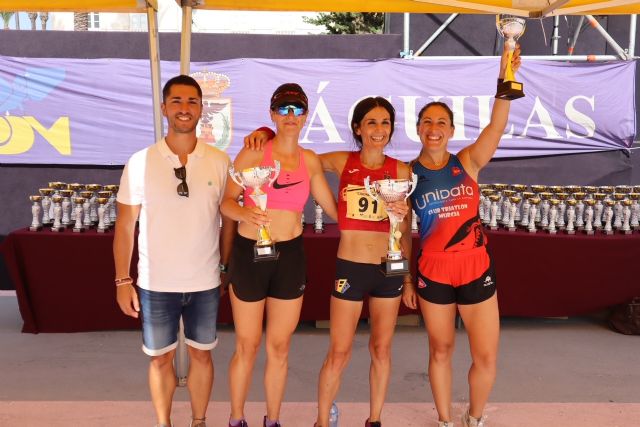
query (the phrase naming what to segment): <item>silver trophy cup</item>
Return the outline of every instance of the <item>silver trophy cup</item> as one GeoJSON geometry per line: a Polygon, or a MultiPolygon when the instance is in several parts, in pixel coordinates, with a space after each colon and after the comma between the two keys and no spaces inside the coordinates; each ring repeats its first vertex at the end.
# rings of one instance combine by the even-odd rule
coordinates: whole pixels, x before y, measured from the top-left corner
{"type": "MultiPolygon", "coordinates": [[[[416,187],[417,181],[417,175],[412,173],[412,179],[389,179],[377,180],[371,183],[369,177],[364,178],[364,185],[367,192],[372,198],[376,200],[380,199],[387,203],[406,200],[416,187]]],[[[390,229],[387,256],[382,259],[383,273],[388,276],[397,275],[403,275],[409,273],[409,263],[407,259],[402,256],[400,241],[402,234],[399,229],[399,225],[403,219],[397,217],[391,212],[387,210],[387,214],[390,222],[390,229]]]]}
{"type": "MultiPolygon", "coordinates": [[[[274,166],[259,166],[245,169],[237,173],[232,166],[229,169],[230,175],[234,182],[246,190],[247,187],[251,187],[253,191],[250,197],[261,210],[266,211],[267,205],[267,194],[260,188],[265,184],[271,185],[277,178],[280,172],[280,162],[274,159],[274,166]]],[[[254,246],[254,261],[269,261],[278,259],[278,254],[269,229],[266,225],[260,225],[257,231],[257,240],[254,246]]]]}

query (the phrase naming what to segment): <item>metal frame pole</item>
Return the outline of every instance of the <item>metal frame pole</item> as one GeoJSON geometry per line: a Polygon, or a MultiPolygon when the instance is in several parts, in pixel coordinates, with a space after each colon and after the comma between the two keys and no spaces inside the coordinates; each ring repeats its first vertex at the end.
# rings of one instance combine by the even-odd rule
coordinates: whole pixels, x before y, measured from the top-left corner
{"type": "Polygon", "coordinates": [[[588,20],[592,27],[596,29],[605,39],[610,46],[614,49],[619,57],[624,60],[630,59],[628,54],[624,50],[607,32],[592,15],[585,15],[586,19],[588,20]]]}
{"type": "Polygon", "coordinates": [[[161,108],[161,77],[159,53],[158,25],[157,22],[157,10],[153,8],[150,2],[147,2],[147,14],[149,41],[149,49],[151,73],[152,99],[153,105],[154,131],[155,139],[158,140],[163,137],[164,133],[163,128],[163,122],[161,108]]]}
{"type": "Polygon", "coordinates": [[[632,14],[631,16],[630,14],[630,30],[629,43],[628,54],[631,59],[635,56],[635,45],[637,26],[637,16],[636,14],[632,14]]]}
{"type": "Polygon", "coordinates": [[[552,51],[553,55],[557,55],[558,53],[558,40],[560,39],[559,32],[559,27],[560,17],[561,16],[558,15],[554,16],[554,20],[552,38],[552,51]]]}
{"type": "Polygon", "coordinates": [[[434,33],[418,48],[414,54],[414,56],[420,56],[427,48],[450,24],[452,22],[456,19],[459,13],[455,13],[450,15],[434,33]]]}
{"type": "Polygon", "coordinates": [[[180,73],[186,75],[190,73],[191,44],[192,28],[192,6],[190,0],[182,0],[182,26],[181,37],[180,60],[180,73]]]}
{"type": "Polygon", "coordinates": [[[410,13],[404,13],[403,16],[404,20],[403,21],[403,49],[399,55],[403,58],[410,58],[414,55],[410,49],[410,13]]]}
{"type": "Polygon", "coordinates": [[[578,23],[570,40],[570,43],[568,47],[568,53],[569,55],[573,55],[573,54],[577,40],[581,31],[582,26],[584,22],[585,17],[581,15],[579,19],[578,23]]]}

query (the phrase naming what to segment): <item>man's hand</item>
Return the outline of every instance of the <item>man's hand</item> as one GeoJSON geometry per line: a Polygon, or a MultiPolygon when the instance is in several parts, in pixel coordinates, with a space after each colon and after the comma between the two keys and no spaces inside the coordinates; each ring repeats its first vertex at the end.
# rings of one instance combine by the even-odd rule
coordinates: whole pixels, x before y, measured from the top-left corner
{"type": "Polygon", "coordinates": [[[135,318],[139,317],[140,306],[136,290],[132,284],[125,284],[117,287],[117,301],[119,306],[123,313],[131,317],[135,318]]]}
{"type": "Polygon", "coordinates": [[[417,296],[414,285],[412,282],[405,281],[403,288],[402,300],[405,306],[412,309],[417,309],[417,296]]]}

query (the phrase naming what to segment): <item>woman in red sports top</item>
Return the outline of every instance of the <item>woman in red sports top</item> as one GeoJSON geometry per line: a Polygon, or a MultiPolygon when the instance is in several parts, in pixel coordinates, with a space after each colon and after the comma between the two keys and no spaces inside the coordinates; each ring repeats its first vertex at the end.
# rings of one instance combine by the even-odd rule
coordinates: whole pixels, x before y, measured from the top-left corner
{"type": "MultiPolygon", "coordinates": [[[[324,170],[336,173],[340,178],[338,194],[338,222],[340,230],[340,239],[337,256],[335,285],[330,302],[330,346],[319,376],[317,427],[328,427],[329,412],[340,385],[342,374],[350,359],[354,337],[365,297],[367,296],[371,322],[371,336],[369,346],[371,356],[370,373],[370,414],[364,425],[368,427],[379,427],[391,369],[391,345],[404,283],[412,281],[410,275],[386,277],[380,272],[381,259],[387,255],[389,232],[389,221],[383,205],[369,196],[364,189],[364,179],[368,176],[371,181],[390,178],[410,179],[409,167],[402,162],[385,155],[384,150],[393,134],[394,129],[395,111],[390,102],[381,97],[370,97],[361,101],[355,106],[351,122],[352,133],[359,151],[349,152],[345,151],[325,153],[319,156],[324,170]]],[[[409,259],[411,247],[410,218],[408,204],[404,201],[392,203],[387,206],[396,216],[405,218],[400,226],[404,255],[409,259]]],[[[245,147],[259,147],[266,138],[259,129],[246,138],[245,147]]]]}
{"type": "MultiPolygon", "coordinates": [[[[421,154],[411,165],[418,178],[417,188],[411,196],[413,207],[420,220],[420,238],[417,285],[405,285],[403,301],[412,308],[420,307],[429,337],[429,380],[441,427],[452,427],[451,405],[452,359],[455,341],[455,314],[459,311],[468,334],[473,363],[468,374],[469,388],[469,407],[462,416],[462,427],[484,427],[483,412],[495,380],[499,335],[499,317],[495,277],[491,260],[485,248],[486,240],[478,216],[479,191],[477,183],[479,171],[489,162],[496,150],[508,120],[510,101],[495,99],[490,122],[475,142],[454,155],[447,151],[447,145],[454,132],[453,114],[446,104],[433,102],[423,107],[418,116],[417,130],[422,143],[421,154]]],[[[506,47],[500,65],[500,79],[504,76],[508,58],[506,47]]],[[[521,63],[517,47],[511,63],[515,73],[521,63]]]]}
{"type": "Polygon", "coordinates": [[[337,215],[335,200],[326,180],[319,158],[313,151],[301,148],[298,144],[300,133],[307,119],[308,107],[307,96],[298,84],[286,83],[277,88],[271,98],[270,115],[276,127],[276,134],[266,145],[264,151],[241,150],[234,162],[235,170],[239,171],[260,165],[274,166],[276,159],[280,164],[280,174],[270,187],[265,184],[261,187],[267,194],[267,208],[264,212],[251,201],[251,188],[244,191],[244,207],[237,204],[243,188],[228,179],[221,210],[224,215],[239,222],[238,233],[235,237],[230,260],[230,292],[236,339],[236,348],[229,367],[231,408],[230,427],[247,426],[244,416],[244,408],[256,355],[260,345],[264,312],[266,311],[266,363],[264,381],[267,409],[263,422],[264,427],[279,426],[279,414],[286,383],[290,340],[299,320],[306,280],[306,272],[301,221],[302,209],[310,192],[329,216],[335,219],[337,215]],[[268,224],[279,255],[277,260],[254,262],[254,246],[259,226],[268,224]]]}

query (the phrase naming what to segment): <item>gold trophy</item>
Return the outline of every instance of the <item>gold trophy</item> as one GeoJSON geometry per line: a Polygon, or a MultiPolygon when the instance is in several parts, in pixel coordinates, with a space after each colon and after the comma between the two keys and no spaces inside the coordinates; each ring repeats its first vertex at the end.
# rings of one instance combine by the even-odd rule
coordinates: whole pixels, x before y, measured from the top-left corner
{"type": "MultiPolygon", "coordinates": [[[[266,211],[267,207],[267,194],[261,190],[262,185],[267,184],[271,186],[278,176],[280,172],[280,162],[274,159],[274,166],[259,166],[245,169],[236,173],[232,165],[229,169],[230,175],[234,182],[246,190],[247,186],[252,188],[253,192],[250,196],[254,202],[262,211],[266,211]]],[[[259,225],[257,232],[257,240],[254,246],[254,261],[267,261],[276,260],[279,254],[276,249],[275,244],[270,234],[269,228],[265,225],[259,225]]]]}
{"type": "Polygon", "coordinates": [[[526,27],[526,22],[524,18],[512,15],[502,14],[496,16],[496,26],[498,31],[505,39],[505,44],[508,49],[508,55],[505,74],[504,81],[498,84],[496,98],[510,100],[520,98],[525,96],[523,89],[523,84],[515,81],[515,77],[511,65],[513,53],[516,47],[516,42],[524,32],[526,27]]]}
{"type": "Polygon", "coordinates": [[[518,206],[522,200],[522,196],[511,195],[509,199],[511,203],[509,208],[510,210],[509,214],[508,231],[513,232],[517,229],[515,222],[517,218],[517,214],[518,206]]]}
{"type": "MultiPolygon", "coordinates": [[[[418,176],[412,173],[412,179],[387,179],[377,180],[370,183],[370,178],[368,175],[364,180],[364,185],[369,196],[376,200],[381,199],[385,202],[385,208],[387,203],[406,200],[416,187],[418,176]]],[[[402,234],[399,229],[399,225],[403,219],[397,217],[387,209],[387,214],[389,218],[390,225],[388,249],[386,258],[382,258],[383,272],[386,276],[403,275],[409,273],[409,261],[401,255],[400,240],[402,234]]]]}
{"type": "Polygon", "coordinates": [[[592,199],[585,199],[584,202],[586,206],[584,221],[584,232],[588,235],[594,235],[594,229],[593,225],[594,221],[594,206],[596,203],[596,199],[590,198],[592,199]]]}
{"type": "Polygon", "coordinates": [[[74,206],[74,210],[73,208],[75,222],[74,223],[73,232],[83,232],[86,230],[83,226],[82,219],[83,209],[83,205],[85,202],[85,197],[75,197],[71,200],[73,200],[74,206]]]}
{"type": "Polygon", "coordinates": [[[539,197],[530,197],[529,199],[530,207],[529,220],[527,228],[530,233],[537,233],[536,226],[536,221],[535,221],[537,210],[537,206],[540,204],[541,200],[539,197]]]}
{"type": "Polygon", "coordinates": [[[84,199],[83,205],[83,215],[82,213],[83,221],[83,229],[87,230],[91,228],[92,224],[90,213],[91,205],[90,200],[93,196],[93,191],[84,190],[80,192],[80,196],[84,199]]]}
{"type": "Polygon", "coordinates": [[[50,214],[51,204],[52,204],[51,200],[51,196],[54,194],[54,190],[50,188],[42,188],[38,190],[42,197],[41,201],[43,218],[42,217],[42,222],[44,226],[50,226],[53,220],[50,214]]]}

